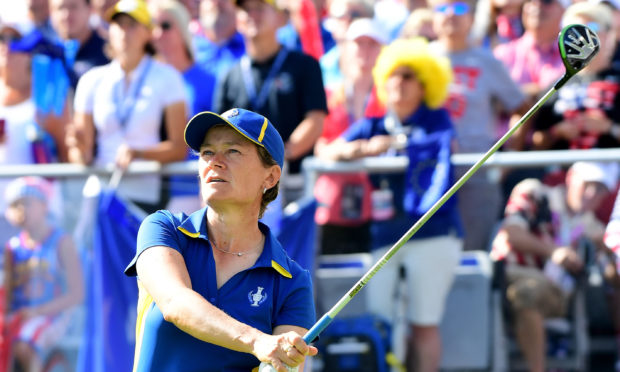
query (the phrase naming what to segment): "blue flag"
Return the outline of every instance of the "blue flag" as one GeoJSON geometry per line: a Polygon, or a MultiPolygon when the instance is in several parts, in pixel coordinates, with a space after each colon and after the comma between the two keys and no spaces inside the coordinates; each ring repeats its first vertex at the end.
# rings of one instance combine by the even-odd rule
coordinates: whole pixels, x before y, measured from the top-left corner
{"type": "Polygon", "coordinates": [[[303,198],[295,202],[297,207],[294,211],[290,212],[286,210],[279,222],[279,226],[274,234],[287,252],[288,256],[297,262],[305,269],[313,272],[314,268],[314,264],[316,237],[316,225],[314,219],[317,203],[313,197],[308,198],[303,198]]]}
{"type": "MultiPolygon", "coordinates": [[[[452,131],[448,130],[430,134],[420,139],[410,139],[407,148],[407,152],[409,159],[409,164],[406,172],[404,204],[404,209],[412,218],[419,218],[431,208],[451,186],[452,182],[452,166],[450,162],[452,131]]],[[[450,199],[445,205],[454,202],[454,198],[450,199]]]]}
{"type": "Polygon", "coordinates": [[[136,238],[141,221],[114,192],[105,191],[100,195],[98,208],[96,225],[94,229],[92,261],[87,276],[86,322],[84,332],[84,342],[80,350],[77,371],[86,372],[132,371],[135,342],[135,324],[138,293],[136,282],[128,279],[123,272],[126,265],[135,256],[136,238]]]}

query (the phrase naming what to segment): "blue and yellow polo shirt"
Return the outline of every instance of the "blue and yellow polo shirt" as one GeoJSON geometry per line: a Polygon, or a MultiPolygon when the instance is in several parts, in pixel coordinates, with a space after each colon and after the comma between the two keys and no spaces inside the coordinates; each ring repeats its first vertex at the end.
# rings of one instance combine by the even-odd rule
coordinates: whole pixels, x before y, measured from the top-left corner
{"type": "MultiPolygon", "coordinates": [[[[136,260],[144,250],[154,246],[167,246],[180,252],[185,261],[193,289],[214,305],[236,319],[271,335],[278,325],[294,325],[309,329],[315,321],[315,311],[310,273],[288,257],[283,248],[266,225],[259,222],[259,227],[265,236],[264,250],[254,266],[237,274],[221,287],[217,288],[215,263],[210,243],[207,237],[206,207],[188,216],[182,213],[174,215],[167,211],[159,211],[149,216],[143,221],[138,234],[136,255],[124,272],[130,276],[136,276],[136,260]]],[[[217,371],[250,371],[259,365],[259,361],[252,355],[231,350],[199,340],[179,329],[173,324],[164,320],[162,313],[138,280],[139,292],[134,372],[217,371]]]]}

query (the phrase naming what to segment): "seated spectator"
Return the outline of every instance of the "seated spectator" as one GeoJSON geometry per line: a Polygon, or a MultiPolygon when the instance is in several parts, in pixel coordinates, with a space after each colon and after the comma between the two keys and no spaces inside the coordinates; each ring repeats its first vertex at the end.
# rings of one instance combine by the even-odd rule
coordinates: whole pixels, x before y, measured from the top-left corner
{"type": "Polygon", "coordinates": [[[43,370],[42,357],[61,341],[72,320],[72,309],[81,303],[84,295],[84,279],[79,258],[71,236],[63,232],[53,223],[49,214],[48,203],[50,195],[50,185],[43,179],[36,177],[24,177],[13,180],[5,190],[4,201],[8,206],[5,212],[7,220],[21,231],[6,243],[3,262],[6,305],[2,323],[11,325],[12,355],[23,371],[39,372],[43,370]]]}
{"type": "MultiPolygon", "coordinates": [[[[382,255],[431,207],[420,202],[429,186],[431,174],[438,189],[443,190],[453,183],[449,159],[451,143],[454,137],[452,123],[447,111],[441,107],[447,97],[452,74],[449,61],[430,52],[426,41],[422,38],[406,40],[399,39],[383,49],[372,72],[378,95],[389,111],[385,116],[363,119],[357,122],[339,137],[324,147],[318,155],[329,160],[349,160],[388,153],[399,154],[406,147],[410,160],[407,174],[373,176],[374,187],[391,196],[392,202],[373,205],[374,220],[371,225],[372,248],[377,259],[382,255]],[[429,169],[427,164],[443,164],[429,169]],[[418,151],[423,146],[428,151],[418,151]]],[[[390,319],[394,313],[391,304],[401,265],[405,267],[409,298],[407,314],[411,336],[408,346],[407,370],[435,371],[439,368],[441,345],[438,325],[441,320],[446,297],[450,290],[462,247],[460,219],[452,198],[419,230],[368,284],[371,311],[390,319]]]]}
{"type": "MultiPolygon", "coordinates": [[[[150,42],[152,25],[146,4],[141,0],[121,0],[110,14],[110,47],[114,60],[109,64],[91,69],[79,80],[74,101],[75,110],[74,125],[67,139],[70,146],[70,160],[75,163],[104,165],[113,164],[124,171],[135,158],[163,162],[180,161],[186,159],[187,151],[183,144],[183,134],[186,117],[186,96],[181,74],[172,67],[153,59],[153,49],[150,42]]],[[[128,177],[119,185],[119,194],[132,201],[148,212],[159,209],[167,204],[167,190],[161,186],[161,180],[157,175],[128,177]]]]}
{"type": "MultiPolygon", "coordinates": [[[[174,0],[158,0],[150,2],[149,7],[154,22],[153,37],[153,42],[156,52],[156,58],[171,65],[183,75],[185,86],[189,101],[188,119],[201,112],[212,110],[213,98],[215,87],[215,77],[200,66],[194,60],[194,56],[189,28],[190,17],[184,6],[174,0]]],[[[176,213],[181,211],[188,212],[199,209],[200,205],[198,181],[195,176],[182,176],[174,175],[169,178],[170,195],[171,199],[166,208],[176,213]]],[[[189,150],[187,159],[196,159],[195,155],[189,150]]]]}
{"type": "Polygon", "coordinates": [[[247,108],[271,119],[285,142],[287,166],[285,166],[282,187],[283,205],[298,199],[303,192],[304,180],[301,171],[301,160],[311,152],[322,131],[324,121],[327,111],[325,93],[318,61],[311,57],[298,51],[286,49],[277,39],[277,31],[285,20],[285,16],[274,0],[237,0],[237,26],[246,43],[247,55],[234,65],[218,86],[214,106],[215,112],[222,112],[232,107],[247,108]]]}
{"type": "MultiPolygon", "coordinates": [[[[510,77],[502,63],[496,59],[490,51],[472,43],[469,37],[474,18],[474,2],[454,0],[435,0],[430,3],[433,7],[433,26],[438,38],[432,45],[434,51],[450,59],[454,77],[449,89],[449,96],[445,105],[455,126],[456,138],[456,145],[454,149],[455,153],[483,153],[490,149],[500,135],[502,113],[506,116],[515,114],[519,116],[525,113],[529,108],[521,89],[510,77]]],[[[495,169],[484,168],[477,171],[458,192],[459,208],[465,229],[464,250],[483,250],[488,247],[493,228],[501,216],[502,202],[501,187],[495,169]],[[479,208],[483,203],[486,208],[479,208]]],[[[460,177],[467,171],[468,167],[456,167],[456,177],[460,177]]]]}
{"type": "Polygon", "coordinates": [[[599,3],[581,2],[572,5],[567,8],[563,18],[563,24],[571,24],[575,23],[587,25],[598,34],[600,41],[600,51],[580,73],[572,77],[547,104],[541,107],[533,122],[534,131],[533,142],[536,149],[573,149],[612,148],[620,146],[620,65],[611,62],[616,45],[616,37],[611,15],[607,7],[599,3]]]}
{"type": "MultiPolygon", "coordinates": [[[[376,60],[386,39],[376,23],[371,18],[359,18],[352,22],[346,34],[347,43],[340,44],[346,60],[343,81],[339,84],[327,89],[327,98],[329,113],[325,120],[323,131],[315,146],[315,154],[319,155],[324,147],[337,138],[355,122],[364,118],[384,115],[384,111],[375,94],[372,72],[376,60]]],[[[369,229],[370,211],[370,184],[366,172],[341,174],[333,173],[320,175],[315,184],[315,194],[318,204],[315,220],[320,226],[321,247],[323,254],[365,252],[370,251],[370,233],[369,229]]]]}
{"type": "Polygon", "coordinates": [[[198,64],[209,72],[219,80],[224,76],[227,72],[245,53],[245,45],[242,35],[237,31],[236,20],[236,9],[234,0],[202,0],[200,4],[200,18],[199,27],[194,30],[194,38],[195,58],[198,64]]]}
{"type": "Polygon", "coordinates": [[[595,212],[611,190],[615,190],[618,179],[618,163],[605,164],[578,162],[569,167],[564,184],[554,187],[546,186],[536,179],[526,179],[517,184],[510,195],[505,211],[505,217],[493,243],[491,258],[505,261],[507,288],[506,295],[513,315],[516,339],[531,371],[545,371],[546,339],[543,321],[547,318],[563,316],[574,284],[569,274],[579,273],[584,266],[577,250],[581,240],[586,239],[602,248],[604,224],[596,218],[595,212]]]}
{"type": "Polygon", "coordinates": [[[89,18],[92,12],[92,8],[89,0],[50,0],[49,4],[50,8],[50,17],[52,26],[62,41],[74,41],[78,43],[78,50],[67,53],[73,61],[72,65],[72,75],[70,78],[72,89],[76,88],[78,79],[87,71],[93,67],[103,65],[109,63],[109,58],[105,55],[104,50],[105,40],[91,26],[89,22],[89,18]],[[75,53],[74,57],[71,53],[75,53]]]}

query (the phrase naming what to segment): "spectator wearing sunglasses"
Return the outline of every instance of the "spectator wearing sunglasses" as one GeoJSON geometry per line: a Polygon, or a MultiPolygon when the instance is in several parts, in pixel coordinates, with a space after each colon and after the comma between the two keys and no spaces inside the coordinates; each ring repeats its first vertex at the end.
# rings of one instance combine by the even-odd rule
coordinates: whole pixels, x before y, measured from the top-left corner
{"type": "Polygon", "coordinates": [[[599,35],[600,51],[582,71],[561,88],[551,101],[540,109],[534,121],[534,144],[537,149],[579,149],[620,147],[620,68],[611,61],[616,47],[616,38],[612,16],[605,5],[589,2],[574,3],[567,8],[563,18],[563,24],[584,24],[599,35]]]}
{"type": "MultiPolygon", "coordinates": [[[[215,87],[215,77],[196,63],[194,59],[191,36],[189,32],[190,15],[184,6],[175,0],[157,0],[149,2],[149,10],[153,20],[153,42],[156,52],[156,58],[172,66],[183,75],[184,83],[188,98],[188,119],[200,112],[212,110],[213,98],[215,87]]],[[[195,176],[182,176],[174,175],[169,177],[169,183],[171,200],[166,208],[176,213],[182,211],[188,213],[200,207],[199,186],[195,176]]],[[[196,159],[190,150],[188,151],[188,159],[196,159]]]]}
{"type": "MultiPolygon", "coordinates": [[[[70,160],[75,163],[104,165],[112,164],[121,169],[126,169],[133,160],[139,159],[158,161],[162,163],[185,160],[187,151],[183,144],[183,133],[186,120],[186,95],[181,74],[172,67],[153,58],[154,51],[151,42],[152,23],[146,4],[143,0],[121,0],[108,12],[109,30],[109,47],[113,60],[109,64],[91,69],[79,80],[74,101],[74,124],[67,139],[71,147],[70,160]]],[[[120,195],[134,202],[147,212],[165,207],[169,195],[158,175],[126,176],[118,189],[120,195]]]]}
{"type": "MultiPolygon", "coordinates": [[[[445,105],[455,126],[456,136],[455,153],[475,153],[486,152],[497,140],[500,130],[500,119],[497,108],[507,115],[526,113],[528,107],[521,89],[510,77],[502,63],[496,59],[489,50],[472,44],[469,37],[474,17],[472,2],[439,0],[431,3],[433,10],[433,26],[438,38],[432,45],[435,51],[450,60],[455,78],[449,88],[449,96],[445,105]],[[499,102],[498,107],[492,106],[493,101],[499,102]]],[[[498,221],[502,206],[501,188],[498,181],[488,169],[481,169],[473,175],[459,191],[459,207],[465,230],[465,250],[483,250],[488,246],[493,227],[498,221]],[[485,208],[478,208],[479,205],[485,205],[485,208]]],[[[467,168],[456,167],[457,178],[463,175],[467,168]]]]}
{"type": "MultiPolygon", "coordinates": [[[[50,8],[50,17],[51,23],[59,38],[65,42],[73,40],[77,41],[79,45],[72,66],[70,81],[73,89],[77,87],[77,82],[82,75],[93,67],[103,65],[109,63],[109,59],[104,52],[105,40],[90,26],[89,19],[92,12],[92,8],[89,0],[50,0],[49,4],[50,8]]],[[[74,53],[72,50],[67,53],[74,53]]]]}

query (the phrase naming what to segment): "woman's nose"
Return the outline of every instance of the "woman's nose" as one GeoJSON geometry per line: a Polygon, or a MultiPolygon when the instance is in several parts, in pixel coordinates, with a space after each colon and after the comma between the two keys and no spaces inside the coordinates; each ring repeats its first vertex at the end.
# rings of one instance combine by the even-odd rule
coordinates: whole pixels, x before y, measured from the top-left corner
{"type": "Polygon", "coordinates": [[[223,156],[219,152],[215,152],[213,155],[208,158],[207,163],[207,167],[211,169],[215,168],[216,167],[222,168],[224,165],[223,160],[223,156]]]}

